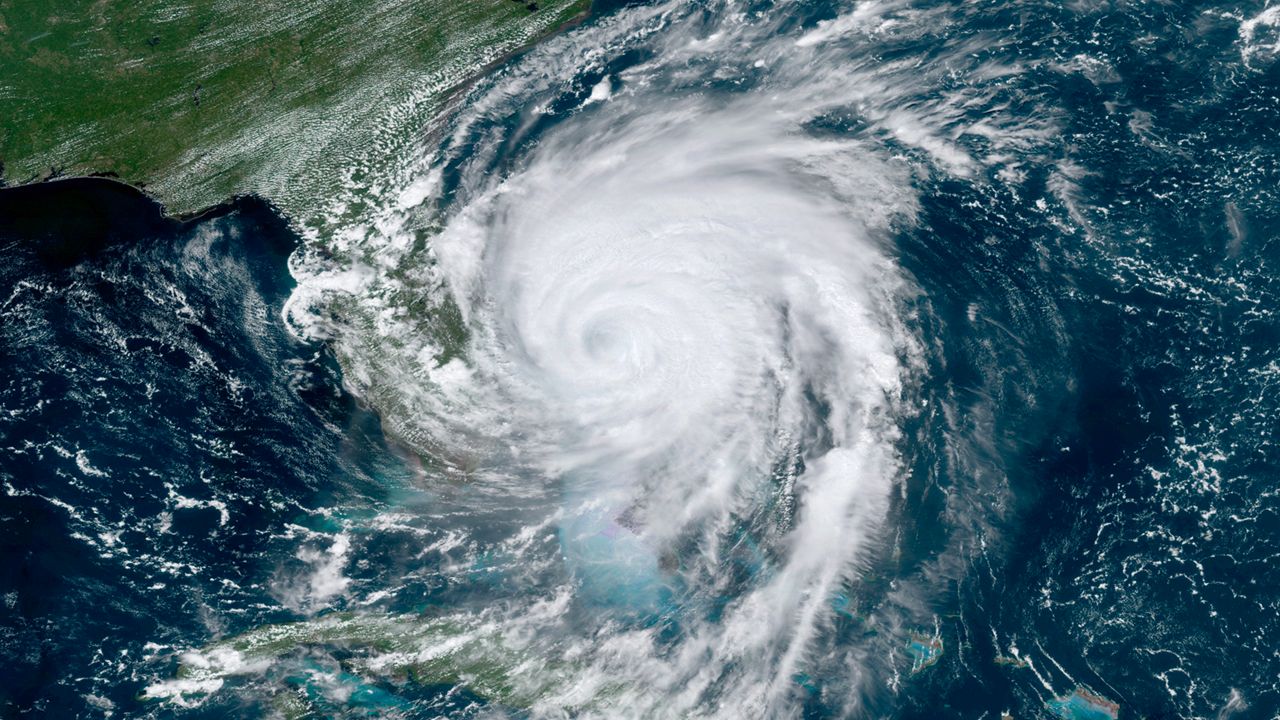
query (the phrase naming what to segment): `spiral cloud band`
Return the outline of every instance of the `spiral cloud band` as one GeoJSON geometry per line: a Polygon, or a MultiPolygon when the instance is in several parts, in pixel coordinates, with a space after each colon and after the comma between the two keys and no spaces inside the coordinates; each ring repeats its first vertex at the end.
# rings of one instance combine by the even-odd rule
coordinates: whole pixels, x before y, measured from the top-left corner
{"type": "MultiPolygon", "coordinates": [[[[469,399],[459,405],[467,428],[519,435],[508,440],[536,470],[533,481],[565,484],[566,550],[584,586],[612,596],[620,563],[629,572],[647,572],[634,547],[587,549],[596,534],[611,527],[661,560],[687,541],[699,544],[697,560],[684,562],[676,578],[654,581],[700,600],[720,592],[722,554],[737,540],[741,521],[781,524],[776,575],[745,591],[721,626],[695,639],[726,669],[765,653],[778,655],[756,678],[741,678],[743,691],[790,678],[814,622],[883,512],[894,473],[895,404],[908,348],[894,314],[900,278],[869,236],[874,232],[821,190],[810,169],[824,154],[857,151],[764,134],[774,129],[744,126],[737,112],[698,114],[695,124],[600,112],[588,122],[546,139],[520,171],[481,193],[433,243],[472,334],[463,386],[445,391],[469,399]],[[798,507],[793,521],[759,518],[771,494],[798,507]],[[778,473],[793,457],[803,459],[804,470],[778,473]],[[598,507],[610,518],[587,522],[598,507]]],[[[627,602],[652,607],[656,590],[629,577],[627,602]]]]}
{"type": "MultiPolygon", "coordinates": [[[[712,28],[686,6],[632,8],[548,43],[468,96],[442,146],[411,173],[398,202],[382,219],[345,238],[349,252],[366,252],[363,268],[296,268],[304,278],[290,310],[295,323],[336,293],[351,320],[331,331],[351,384],[381,407],[395,434],[467,487],[450,522],[475,539],[507,521],[507,536],[474,543],[512,554],[523,569],[521,595],[449,616],[481,647],[495,637],[528,661],[509,671],[536,715],[763,717],[794,714],[798,678],[819,671],[856,689],[878,670],[865,645],[827,643],[839,598],[852,591],[878,542],[902,468],[900,427],[916,409],[906,400],[923,371],[922,344],[909,319],[912,280],[895,264],[889,238],[916,213],[910,175],[924,166],[903,158],[903,148],[949,172],[968,173],[976,163],[928,124],[938,108],[892,109],[895,93],[921,89],[907,68],[857,58],[857,37],[921,18],[886,18],[865,7],[798,35],[767,19],[726,12],[712,28]],[[452,348],[440,338],[441,315],[461,329],[452,348]]],[[[1027,142],[1035,128],[1007,134],[1006,142],[1027,142]]]]}

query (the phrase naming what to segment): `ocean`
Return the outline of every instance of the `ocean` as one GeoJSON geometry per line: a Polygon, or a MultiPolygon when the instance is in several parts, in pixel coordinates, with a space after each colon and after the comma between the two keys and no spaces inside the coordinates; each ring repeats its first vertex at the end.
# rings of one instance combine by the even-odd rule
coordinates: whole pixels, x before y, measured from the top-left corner
{"type": "Polygon", "coordinates": [[[246,196],[177,220],[136,189],[99,177],[0,189],[0,542],[0,703],[6,717],[501,717],[1276,718],[1280,712],[1280,508],[1277,190],[1280,173],[1280,12],[1255,5],[675,2],[599,5],[588,20],[512,58],[463,91],[441,127],[391,177],[355,177],[327,220],[286,218],[266,200],[246,196]]]}

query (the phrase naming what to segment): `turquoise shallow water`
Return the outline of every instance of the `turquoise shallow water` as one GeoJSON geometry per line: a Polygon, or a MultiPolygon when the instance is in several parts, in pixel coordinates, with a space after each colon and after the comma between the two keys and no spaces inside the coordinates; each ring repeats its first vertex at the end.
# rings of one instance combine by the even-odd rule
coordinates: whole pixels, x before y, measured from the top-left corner
{"type": "Polygon", "coordinates": [[[418,245],[381,225],[366,242],[385,263],[346,305],[376,308],[381,325],[333,322],[328,339],[302,340],[285,324],[286,302],[319,282],[288,222],[263,201],[241,198],[182,223],[110,180],[83,180],[0,190],[0,450],[1,702],[7,714],[53,717],[415,717],[716,716],[958,718],[1273,718],[1280,708],[1273,649],[1280,640],[1277,491],[1276,145],[1280,83],[1266,7],[1205,4],[1074,7],[679,3],[601,7],[586,25],[510,61],[467,93],[423,171],[434,185],[397,217],[418,245]],[[397,365],[419,335],[441,345],[436,326],[394,324],[438,299],[443,282],[465,320],[460,364],[397,365]]]}

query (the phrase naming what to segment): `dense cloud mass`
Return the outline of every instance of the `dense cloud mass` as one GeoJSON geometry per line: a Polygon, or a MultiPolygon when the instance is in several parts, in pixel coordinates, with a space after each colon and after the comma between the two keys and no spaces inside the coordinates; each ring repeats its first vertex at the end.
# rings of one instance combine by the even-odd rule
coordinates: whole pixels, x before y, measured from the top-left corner
{"type": "MultiPolygon", "coordinates": [[[[1280,707],[1273,660],[1280,633],[1276,566],[1280,328],[1276,319],[1277,9],[1182,5],[755,1],[600,3],[588,19],[532,46],[460,90],[430,136],[397,137],[377,163],[351,167],[326,213],[290,227],[265,204],[243,201],[186,223],[156,220],[155,241],[89,252],[66,269],[30,249],[4,278],[13,317],[0,339],[12,375],[0,398],[22,471],[3,474],[16,528],[40,525],[37,509],[67,514],[50,554],[92,547],[92,581],[66,580],[70,598],[130,589],[51,650],[40,640],[41,606],[15,589],[21,656],[64,658],[63,701],[151,716],[662,718],[1271,718],[1280,707]],[[66,382],[65,404],[46,403],[32,388],[66,382]]],[[[21,687],[38,687],[45,665],[29,661],[21,687]]]]}

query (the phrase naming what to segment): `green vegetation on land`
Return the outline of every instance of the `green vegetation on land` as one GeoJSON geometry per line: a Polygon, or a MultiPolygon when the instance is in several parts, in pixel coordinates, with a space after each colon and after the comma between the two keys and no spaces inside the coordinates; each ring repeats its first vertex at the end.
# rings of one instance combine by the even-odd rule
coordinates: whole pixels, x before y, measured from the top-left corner
{"type": "Polygon", "coordinates": [[[304,222],[319,212],[347,173],[376,170],[376,154],[395,155],[429,128],[446,95],[494,61],[586,11],[588,0],[372,0],[263,0],[64,0],[55,3],[0,0],[0,155],[7,183],[28,182],[53,174],[113,173],[129,182],[145,186],[174,212],[190,212],[240,193],[261,193],[304,222]]]}
{"type": "Polygon", "coordinates": [[[497,627],[481,625],[467,627],[451,620],[409,616],[371,615],[341,612],[293,623],[262,626],[183,655],[175,680],[153,684],[142,693],[143,699],[159,699],[176,695],[200,696],[221,688],[223,681],[248,676],[290,680],[305,675],[305,665],[335,651],[348,684],[368,689],[401,685],[462,687],[486,701],[510,708],[527,708],[546,695],[572,695],[575,711],[608,698],[622,689],[616,682],[588,689],[577,682],[584,668],[581,664],[552,659],[509,645],[497,627]]]}

